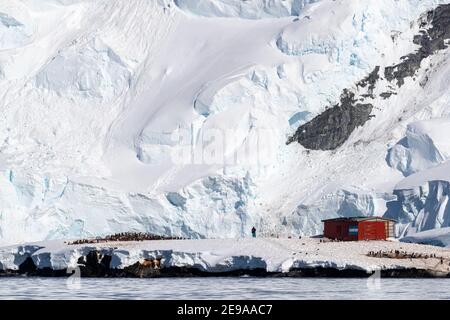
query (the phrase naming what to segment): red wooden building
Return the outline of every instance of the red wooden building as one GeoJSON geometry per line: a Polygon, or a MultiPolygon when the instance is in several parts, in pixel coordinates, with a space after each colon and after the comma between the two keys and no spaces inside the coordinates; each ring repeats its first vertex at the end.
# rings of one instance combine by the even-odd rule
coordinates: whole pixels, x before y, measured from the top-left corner
{"type": "Polygon", "coordinates": [[[395,220],[378,217],[351,217],[349,218],[343,217],[333,219],[323,220],[324,224],[324,237],[331,239],[346,241],[380,240],[384,240],[395,237],[394,230],[396,221],[395,220]]]}

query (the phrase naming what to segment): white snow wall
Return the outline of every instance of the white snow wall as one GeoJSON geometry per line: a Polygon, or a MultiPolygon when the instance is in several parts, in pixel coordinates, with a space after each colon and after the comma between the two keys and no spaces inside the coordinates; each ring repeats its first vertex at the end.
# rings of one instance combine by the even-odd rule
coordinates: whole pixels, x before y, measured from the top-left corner
{"type": "Polygon", "coordinates": [[[450,205],[449,201],[450,191],[450,182],[446,181],[429,181],[426,185],[405,190],[396,190],[394,193],[398,196],[397,200],[388,203],[388,210],[385,216],[398,220],[397,231],[400,236],[412,235],[418,232],[426,231],[434,229],[450,227],[450,205]]]}

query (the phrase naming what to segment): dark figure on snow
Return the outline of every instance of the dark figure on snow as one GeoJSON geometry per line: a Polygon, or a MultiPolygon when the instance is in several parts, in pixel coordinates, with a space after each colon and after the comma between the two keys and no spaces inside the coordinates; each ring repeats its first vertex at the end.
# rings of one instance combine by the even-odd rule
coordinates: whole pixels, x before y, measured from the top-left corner
{"type": "Polygon", "coordinates": [[[254,226],[251,231],[252,233],[252,237],[255,238],[256,238],[256,229],[254,226]]]}

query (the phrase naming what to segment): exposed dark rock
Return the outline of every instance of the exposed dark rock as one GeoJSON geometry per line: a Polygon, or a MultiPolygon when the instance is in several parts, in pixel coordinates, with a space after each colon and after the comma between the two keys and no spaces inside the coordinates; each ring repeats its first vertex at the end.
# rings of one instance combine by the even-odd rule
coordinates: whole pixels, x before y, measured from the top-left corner
{"type": "Polygon", "coordinates": [[[378,81],[380,77],[379,76],[380,66],[376,66],[374,70],[365,78],[357,83],[357,87],[359,87],[366,88],[368,85],[367,92],[367,96],[369,96],[373,98],[373,90],[375,89],[377,81],[378,81]]]}
{"type": "Polygon", "coordinates": [[[157,260],[145,259],[143,263],[137,262],[134,264],[125,268],[124,267],[124,272],[130,276],[134,277],[145,278],[157,277],[161,276],[160,260],[157,260]]]}
{"type": "Polygon", "coordinates": [[[365,270],[351,269],[344,269],[328,268],[320,267],[318,268],[303,268],[293,269],[288,272],[285,276],[292,277],[322,277],[343,278],[362,278],[370,276],[365,270]]]}
{"type": "MultiPolygon", "coordinates": [[[[299,127],[294,135],[288,139],[287,144],[297,141],[307,149],[318,150],[335,150],[343,144],[357,127],[362,126],[371,118],[370,114],[374,106],[370,103],[363,103],[368,98],[374,99],[373,93],[379,79],[380,66],[378,66],[366,77],[355,84],[357,88],[366,89],[366,92],[356,94],[349,90],[345,89],[338,104],[327,110],[309,122],[299,127]]],[[[387,81],[391,82],[395,80],[399,87],[404,84],[405,78],[414,76],[416,72],[420,67],[423,60],[440,50],[446,49],[449,45],[445,42],[450,38],[450,4],[437,6],[439,7],[426,13],[422,21],[420,34],[414,37],[414,43],[420,46],[417,51],[401,58],[402,62],[396,65],[385,68],[384,75],[387,81]]],[[[379,94],[383,99],[387,99],[396,92],[386,92],[379,94]]]]}
{"type": "Polygon", "coordinates": [[[25,261],[19,265],[18,270],[19,274],[33,274],[35,271],[36,273],[37,268],[32,258],[31,257],[27,257],[25,261]]]}
{"type": "Polygon", "coordinates": [[[402,58],[402,62],[393,66],[385,68],[385,76],[387,80],[391,82],[396,80],[399,87],[403,85],[406,77],[413,77],[418,69],[419,69],[423,60],[441,50],[448,48],[446,40],[450,39],[450,4],[439,5],[436,9],[430,11],[424,16],[424,20],[422,21],[420,34],[415,36],[413,42],[421,47],[416,51],[402,58]]]}
{"type": "Polygon", "coordinates": [[[450,273],[446,274],[437,273],[433,271],[421,269],[412,268],[410,269],[400,269],[382,270],[381,273],[381,277],[388,278],[450,278],[450,273]]]}
{"type": "Polygon", "coordinates": [[[393,95],[397,95],[397,93],[395,92],[384,92],[380,94],[380,98],[381,96],[383,99],[387,99],[391,97],[393,95]]]}
{"type": "MultiPolygon", "coordinates": [[[[340,103],[322,113],[309,122],[301,126],[292,137],[288,140],[287,144],[297,141],[306,148],[316,150],[333,150],[342,145],[356,128],[365,124],[371,117],[370,115],[374,106],[369,103],[359,103],[355,98],[355,94],[345,89],[340,99],[340,103]]],[[[371,86],[370,81],[365,84],[369,83],[369,87],[371,86]]]]}
{"type": "Polygon", "coordinates": [[[239,269],[230,271],[220,272],[207,272],[196,268],[182,267],[170,267],[166,268],[162,268],[160,272],[160,277],[238,277],[242,276],[263,277],[273,276],[278,273],[268,272],[265,268],[243,269],[239,269]]]}
{"type": "MultiPolygon", "coordinates": [[[[342,278],[366,278],[372,275],[364,270],[354,269],[342,269],[318,267],[316,268],[306,268],[292,269],[287,273],[278,275],[280,276],[291,277],[319,277],[342,278]]],[[[390,269],[380,270],[380,277],[383,278],[450,278],[450,273],[440,273],[430,270],[411,268],[404,268],[400,269],[390,269]]]]}
{"type": "Polygon", "coordinates": [[[108,255],[102,255],[97,251],[95,250],[88,253],[86,257],[81,257],[77,260],[80,266],[81,276],[84,277],[101,277],[108,276],[108,272],[110,271],[110,263],[112,258],[108,255]]]}

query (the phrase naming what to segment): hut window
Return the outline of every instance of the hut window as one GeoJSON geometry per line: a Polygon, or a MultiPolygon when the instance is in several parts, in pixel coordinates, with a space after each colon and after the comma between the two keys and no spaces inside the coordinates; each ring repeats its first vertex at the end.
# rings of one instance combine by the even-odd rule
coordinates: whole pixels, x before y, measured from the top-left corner
{"type": "Polygon", "coordinates": [[[354,226],[349,226],[349,235],[356,236],[358,235],[358,226],[356,225],[352,225],[354,226]]]}

